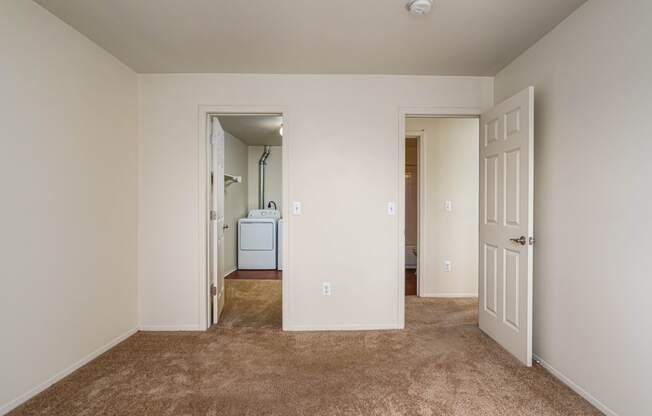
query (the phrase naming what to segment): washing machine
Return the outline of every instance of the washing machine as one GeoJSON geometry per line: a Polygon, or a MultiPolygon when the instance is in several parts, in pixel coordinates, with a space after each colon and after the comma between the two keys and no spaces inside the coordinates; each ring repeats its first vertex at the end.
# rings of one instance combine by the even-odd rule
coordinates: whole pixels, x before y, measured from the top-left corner
{"type": "Polygon", "coordinates": [[[238,268],[246,270],[272,270],[277,268],[277,223],[280,218],[280,211],[263,209],[261,210],[251,210],[247,218],[243,218],[238,221],[238,268]]]}

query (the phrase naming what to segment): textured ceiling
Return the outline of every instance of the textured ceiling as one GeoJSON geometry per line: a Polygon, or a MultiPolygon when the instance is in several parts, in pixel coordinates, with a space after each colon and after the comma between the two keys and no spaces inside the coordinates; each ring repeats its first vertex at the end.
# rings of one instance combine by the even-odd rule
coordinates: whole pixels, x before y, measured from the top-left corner
{"type": "Polygon", "coordinates": [[[140,73],[328,73],[369,74],[494,75],[582,4],[586,0],[434,0],[433,12],[425,16],[412,16],[405,9],[405,0],[101,0],[35,0],[40,4],[140,73]]]}

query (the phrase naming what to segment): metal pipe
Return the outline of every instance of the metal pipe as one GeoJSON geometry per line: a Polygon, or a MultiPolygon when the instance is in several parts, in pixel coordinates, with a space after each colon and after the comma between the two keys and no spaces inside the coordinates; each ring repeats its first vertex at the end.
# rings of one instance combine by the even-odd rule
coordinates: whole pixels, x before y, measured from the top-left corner
{"type": "Polygon", "coordinates": [[[266,169],[267,159],[270,153],[270,146],[266,145],[259,161],[259,209],[265,209],[265,178],[266,174],[265,169],[266,169]]]}

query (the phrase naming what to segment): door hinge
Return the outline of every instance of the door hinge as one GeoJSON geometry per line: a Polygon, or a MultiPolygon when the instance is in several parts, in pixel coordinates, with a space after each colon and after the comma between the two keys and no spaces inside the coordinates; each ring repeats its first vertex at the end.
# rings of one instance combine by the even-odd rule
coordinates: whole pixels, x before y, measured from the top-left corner
{"type": "Polygon", "coordinates": [[[210,213],[210,220],[213,221],[217,220],[217,212],[215,210],[211,210],[210,213]]]}
{"type": "Polygon", "coordinates": [[[211,296],[216,296],[217,294],[217,289],[215,285],[211,285],[211,296]]]}

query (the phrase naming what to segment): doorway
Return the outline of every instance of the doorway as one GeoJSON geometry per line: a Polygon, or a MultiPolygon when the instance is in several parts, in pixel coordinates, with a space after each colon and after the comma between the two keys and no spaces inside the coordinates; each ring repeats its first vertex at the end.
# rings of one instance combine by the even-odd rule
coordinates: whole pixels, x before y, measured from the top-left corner
{"type": "Polygon", "coordinates": [[[424,211],[420,206],[420,196],[422,192],[420,189],[420,169],[422,164],[420,160],[420,154],[421,142],[423,135],[423,131],[406,131],[405,148],[405,296],[419,296],[418,266],[419,240],[419,234],[420,214],[424,211]]]}
{"type": "MultiPolygon", "coordinates": [[[[527,366],[532,366],[533,277],[534,171],[534,87],[529,87],[487,110],[456,108],[405,108],[399,110],[399,195],[405,199],[406,192],[404,179],[405,171],[406,133],[416,127],[411,120],[437,119],[480,118],[473,138],[477,151],[474,166],[479,191],[464,195],[474,198],[478,215],[475,229],[476,243],[473,248],[477,253],[477,319],[479,328],[527,366]]],[[[456,248],[450,241],[458,235],[422,220],[419,225],[418,279],[420,296],[428,296],[428,290],[424,290],[425,283],[436,272],[452,273],[460,265],[468,267],[470,263],[456,261],[457,255],[452,253],[450,259],[443,259],[430,247],[431,234],[444,243],[443,250],[456,248]]],[[[426,217],[435,212],[442,211],[452,219],[458,203],[445,197],[435,199],[433,204],[429,195],[437,182],[429,183],[431,179],[445,181],[450,176],[448,170],[437,176],[429,170],[434,166],[440,166],[429,161],[422,167],[421,188],[428,191],[421,196],[426,217]]],[[[406,298],[404,294],[405,244],[405,210],[401,201],[398,211],[400,216],[398,238],[399,322],[405,325],[406,298]]],[[[429,134],[425,132],[420,152],[439,155],[442,168],[452,169],[448,152],[431,152],[429,134]]],[[[432,293],[437,297],[457,297],[467,293],[432,293]]],[[[438,287],[447,288],[455,279],[443,279],[438,287]]]]}
{"type": "Polygon", "coordinates": [[[406,117],[405,157],[405,260],[406,296],[415,295],[432,298],[478,298],[478,226],[479,172],[478,155],[479,119],[475,117],[406,117]]]}
{"type": "Polygon", "coordinates": [[[207,178],[207,208],[208,212],[207,231],[207,326],[218,325],[238,327],[282,326],[282,279],[284,262],[285,232],[284,209],[285,167],[283,163],[283,147],[284,123],[282,113],[263,114],[259,113],[215,113],[207,113],[209,138],[207,146],[208,161],[207,178]]]}

